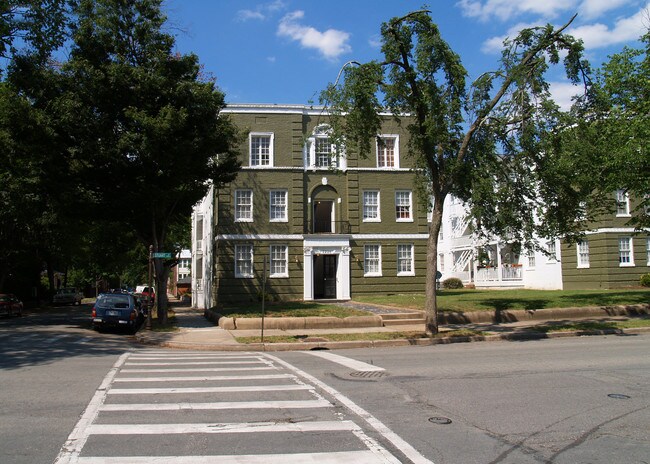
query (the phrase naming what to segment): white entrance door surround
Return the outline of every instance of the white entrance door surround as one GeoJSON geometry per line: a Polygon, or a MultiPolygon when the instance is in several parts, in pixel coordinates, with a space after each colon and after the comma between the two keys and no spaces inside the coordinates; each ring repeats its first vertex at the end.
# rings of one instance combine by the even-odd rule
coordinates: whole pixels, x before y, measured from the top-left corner
{"type": "Polygon", "coordinates": [[[304,300],[314,300],[314,278],[313,257],[317,255],[337,255],[337,269],[336,273],[337,285],[336,300],[346,300],[350,299],[350,251],[349,238],[338,236],[313,236],[304,239],[303,245],[304,255],[304,300]]]}

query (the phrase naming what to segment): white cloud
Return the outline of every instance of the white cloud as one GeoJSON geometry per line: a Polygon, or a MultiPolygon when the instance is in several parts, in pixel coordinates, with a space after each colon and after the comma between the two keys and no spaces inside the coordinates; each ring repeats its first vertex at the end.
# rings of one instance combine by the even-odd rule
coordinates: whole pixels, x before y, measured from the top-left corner
{"type": "Polygon", "coordinates": [[[332,60],[337,58],[342,54],[350,52],[351,48],[348,42],[350,38],[350,34],[346,32],[334,29],[329,29],[323,32],[321,32],[310,26],[305,26],[300,23],[304,16],[304,11],[299,10],[286,14],[280,21],[277,34],[299,42],[305,48],[317,49],[325,58],[332,60]]]}
{"type": "Polygon", "coordinates": [[[604,47],[638,39],[647,29],[648,13],[646,9],[650,6],[650,3],[635,14],[629,17],[617,20],[611,28],[604,24],[599,23],[580,26],[570,29],[568,32],[572,35],[583,40],[586,49],[590,49],[604,47]]]}
{"type": "Polygon", "coordinates": [[[253,10],[247,9],[237,11],[237,20],[244,22],[250,20],[265,20],[274,13],[283,9],[287,6],[282,0],[276,0],[269,3],[258,5],[253,10]]]}
{"type": "Polygon", "coordinates": [[[572,97],[583,94],[584,92],[584,88],[565,81],[566,82],[549,82],[550,88],[550,92],[554,101],[562,110],[567,111],[569,110],[572,104],[572,97]]]}
{"type": "Polygon", "coordinates": [[[626,4],[630,3],[630,0],[583,0],[579,8],[580,15],[588,19],[596,18],[607,12],[618,8],[626,4]]]}
{"type": "Polygon", "coordinates": [[[463,15],[470,17],[477,18],[481,21],[488,21],[495,17],[503,21],[506,21],[521,15],[528,14],[535,14],[543,16],[545,18],[553,18],[567,10],[575,10],[577,0],[459,0],[456,5],[461,8],[463,15]]]}
{"type": "Polygon", "coordinates": [[[503,50],[503,42],[508,38],[513,38],[517,36],[522,29],[537,27],[541,24],[535,23],[519,23],[509,28],[506,34],[502,36],[497,36],[490,38],[483,42],[481,47],[481,51],[486,54],[490,54],[499,53],[503,50]]]}

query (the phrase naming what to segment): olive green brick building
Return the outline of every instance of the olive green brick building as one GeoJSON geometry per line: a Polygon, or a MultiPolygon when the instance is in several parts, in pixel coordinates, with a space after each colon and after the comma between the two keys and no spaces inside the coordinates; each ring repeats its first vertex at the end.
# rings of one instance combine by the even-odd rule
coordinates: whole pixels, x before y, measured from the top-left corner
{"type": "Polygon", "coordinates": [[[195,274],[194,299],[201,308],[218,304],[259,300],[262,290],[262,278],[266,269],[266,293],[276,300],[350,299],[355,295],[379,292],[420,292],[424,290],[426,245],[428,234],[427,205],[421,203],[415,190],[410,161],[406,155],[407,137],[405,130],[388,117],[371,155],[362,159],[333,145],[324,109],[295,105],[230,105],[224,111],[246,135],[241,147],[241,169],[235,181],[220,189],[213,189],[194,212],[195,274]]]}

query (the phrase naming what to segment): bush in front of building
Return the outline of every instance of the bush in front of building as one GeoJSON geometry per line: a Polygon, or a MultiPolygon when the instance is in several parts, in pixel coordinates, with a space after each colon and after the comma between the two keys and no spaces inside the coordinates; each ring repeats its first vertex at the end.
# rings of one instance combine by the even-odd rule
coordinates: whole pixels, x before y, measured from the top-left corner
{"type": "Polygon", "coordinates": [[[451,277],[452,278],[445,279],[442,283],[442,287],[446,289],[460,289],[464,287],[462,282],[459,278],[451,277]]]}
{"type": "Polygon", "coordinates": [[[650,273],[646,274],[641,275],[640,279],[640,283],[641,285],[646,287],[650,287],[650,273]]]}

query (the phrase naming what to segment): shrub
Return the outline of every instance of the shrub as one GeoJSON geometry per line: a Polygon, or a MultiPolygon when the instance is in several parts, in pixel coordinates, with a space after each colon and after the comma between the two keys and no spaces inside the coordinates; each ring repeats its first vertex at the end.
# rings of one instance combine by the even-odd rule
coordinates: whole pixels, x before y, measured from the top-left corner
{"type": "Polygon", "coordinates": [[[641,285],[646,287],[650,287],[650,273],[642,275],[641,275],[640,279],[640,283],[641,285]]]}
{"type": "Polygon", "coordinates": [[[442,284],[443,288],[448,289],[459,289],[464,287],[462,281],[458,278],[452,277],[443,281],[442,284]]]}

